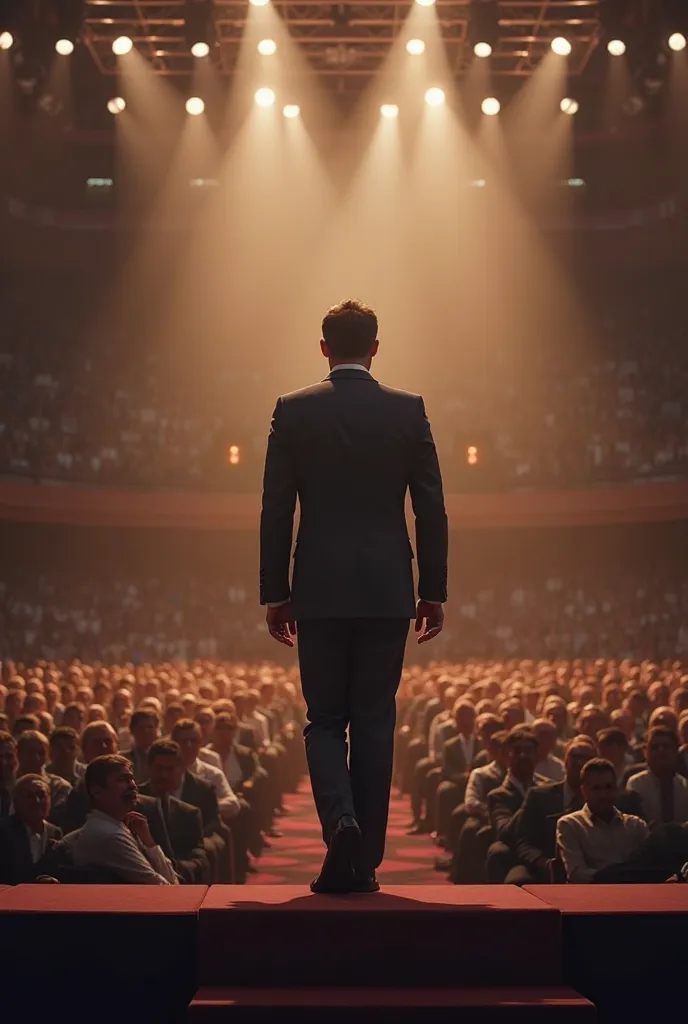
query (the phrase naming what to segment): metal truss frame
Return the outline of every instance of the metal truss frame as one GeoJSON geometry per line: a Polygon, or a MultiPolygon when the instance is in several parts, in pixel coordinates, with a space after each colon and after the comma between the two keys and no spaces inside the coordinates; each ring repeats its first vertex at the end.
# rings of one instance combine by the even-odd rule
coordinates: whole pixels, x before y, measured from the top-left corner
{"type": "MultiPolygon", "coordinates": [[[[307,66],[318,76],[367,80],[380,71],[401,31],[412,4],[407,0],[390,0],[376,3],[369,0],[349,0],[344,4],[330,4],[315,0],[271,0],[306,59],[307,66]]],[[[578,76],[584,71],[601,37],[598,15],[599,0],[499,0],[499,41],[490,59],[492,75],[520,77],[530,76],[556,36],[564,35],[574,47],[568,61],[569,75],[578,76]]],[[[190,55],[185,37],[184,0],[86,0],[83,39],[102,75],[116,75],[116,60],[111,51],[112,40],[120,35],[128,35],[159,76],[190,77],[194,58],[190,55]]],[[[215,0],[213,12],[217,44],[211,50],[212,57],[221,73],[231,75],[237,67],[237,57],[248,15],[248,0],[215,0]]],[[[459,77],[474,59],[468,43],[469,0],[436,0],[437,15],[450,69],[459,77]]]]}

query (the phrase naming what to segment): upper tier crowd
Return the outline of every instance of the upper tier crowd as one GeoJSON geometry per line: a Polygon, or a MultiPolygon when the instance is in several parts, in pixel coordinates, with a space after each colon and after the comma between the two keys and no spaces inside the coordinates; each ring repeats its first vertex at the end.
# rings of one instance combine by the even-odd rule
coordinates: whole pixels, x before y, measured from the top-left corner
{"type": "MultiPolygon", "coordinates": [[[[83,293],[73,300],[80,317],[43,284],[37,292],[25,281],[0,283],[6,325],[0,345],[0,473],[32,478],[107,485],[221,490],[259,486],[265,442],[275,395],[256,362],[254,373],[230,363],[206,365],[202,344],[195,348],[193,365],[174,369],[175,355],[126,337],[111,326],[89,331],[83,325],[83,293]],[[228,465],[229,447],[239,447],[239,466],[228,465]]],[[[424,379],[406,385],[423,389],[449,488],[479,486],[503,488],[574,485],[685,474],[688,463],[688,362],[681,288],[670,285],[640,291],[635,303],[625,294],[626,309],[610,301],[607,317],[599,316],[582,352],[563,351],[556,345],[516,358],[510,338],[489,346],[489,359],[457,349],[440,384],[428,388],[424,379]],[[467,472],[468,445],[478,446],[479,463],[472,478],[467,472]]]]}

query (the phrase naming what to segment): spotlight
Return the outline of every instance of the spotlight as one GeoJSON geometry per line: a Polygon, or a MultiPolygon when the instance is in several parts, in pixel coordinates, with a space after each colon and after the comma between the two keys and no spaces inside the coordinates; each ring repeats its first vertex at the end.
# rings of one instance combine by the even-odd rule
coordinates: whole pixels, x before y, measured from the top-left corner
{"type": "Polygon", "coordinates": [[[626,51],[626,45],[621,39],[611,39],[607,46],[608,52],[613,56],[622,56],[626,51]]]}
{"type": "Polygon", "coordinates": [[[565,37],[557,37],[552,40],[551,48],[554,53],[559,56],[567,56],[571,54],[572,48],[571,44],[565,37]]]}
{"type": "Polygon", "coordinates": [[[469,18],[467,38],[467,42],[471,46],[476,57],[483,59],[488,58],[497,47],[500,36],[500,13],[498,0],[470,0],[469,7],[469,18]]]}
{"type": "Polygon", "coordinates": [[[442,105],[445,101],[445,93],[441,88],[435,87],[431,87],[425,93],[425,101],[427,105],[435,107],[442,105]]]}
{"type": "Polygon", "coordinates": [[[185,106],[188,114],[193,116],[197,116],[203,113],[205,109],[205,102],[199,97],[190,97],[186,102],[185,106]]]}
{"type": "Polygon", "coordinates": [[[14,43],[14,39],[12,35],[9,31],[3,31],[0,35],[0,50],[6,51],[10,49],[14,43]]]}
{"type": "Polygon", "coordinates": [[[482,59],[488,58],[492,53],[492,46],[486,42],[477,42],[473,49],[475,56],[482,59]]]}
{"type": "Polygon", "coordinates": [[[387,119],[393,119],[397,117],[399,113],[399,107],[395,104],[383,104],[380,108],[380,112],[382,116],[387,119]]]}
{"type": "Polygon", "coordinates": [[[264,87],[257,90],[254,97],[256,104],[264,108],[271,107],[275,102],[276,97],[274,91],[268,87],[264,87]]]}
{"type": "Polygon", "coordinates": [[[277,43],[271,39],[262,39],[257,45],[258,52],[262,55],[266,56],[270,56],[275,54],[277,50],[277,43]]]}
{"type": "Polygon", "coordinates": [[[210,47],[208,43],[204,41],[197,41],[191,47],[191,54],[196,58],[204,58],[208,56],[210,52],[210,47]]]}
{"type": "Polygon", "coordinates": [[[560,104],[560,108],[562,112],[568,115],[575,115],[579,109],[579,103],[575,98],[565,97],[560,104]]]}
{"type": "Polygon", "coordinates": [[[261,7],[266,6],[271,0],[249,0],[252,6],[261,7]]]}
{"type": "Polygon", "coordinates": [[[133,49],[133,41],[127,36],[120,36],[115,39],[112,45],[112,50],[115,55],[120,56],[128,54],[133,49]]]}
{"type": "Polygon", "coordinates": [[[284,106],[283,111],[283,116],[290,119],[293,119],[298,117],[300,113],[300,107],[295,104],[289,104],[284,106]]]}
{"type": "Polygon", "coordinates": [[[124,111],[126,107],[126,101],[121,97],[114,97],[107,101],[107,109],[111,114],[116,115],[124,111]]]}
{"type": "Polygon", "coordinates": [[[435,2],[435,0],[415,0],[416,3],[420,6],[427,7],[432,6],[435,2]]]}
{"type": "Polygon", "coordinates": [[[185,4],[181,5],[184,9],[184,34],[186,45],[193,56],[198,59],[206,58],[210,53],[211,45],[216,39],[213,15],[213,0],[186,0],[185,4]]]}
{"type": "Polygon", "coordinates": [[[487,116],[495,116],[501,111],[501,105],[499,100],[494,97],[487,97],[482,101],[481,108],[483,113],[487,116]]]}
{"type": "Polygon", "coordinates": [[[685,50],[687,43],[686,38],[681,32],[676,32],[669,37],[668,44],[671,50],[675,52],[679,52],[685,50]]]}
{"type": "Polygon", "coordinates": [[[58,39],[55,45],[56,52],[60,55],[64,56],[68,56],[72,54],[74,50],[74,43],[69,39],[58,39]]]}
{"type": "Polygon", "coordinates": [[[421,55],[425,50],[425,44],[423,40],[419,39],[410,39],[406,45],[407,52],[411,55],[421,55]]]}

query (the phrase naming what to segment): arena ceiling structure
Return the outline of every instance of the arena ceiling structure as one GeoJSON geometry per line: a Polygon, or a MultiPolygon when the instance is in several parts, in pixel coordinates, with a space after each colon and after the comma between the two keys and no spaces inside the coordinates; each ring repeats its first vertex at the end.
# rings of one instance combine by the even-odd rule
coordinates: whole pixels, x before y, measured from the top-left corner
{"type": "MultiPolygon", "coordinates": [[[[437,16],[450,67],[459,74],[472,62],[474,42],[485,41],[491,46],[492,74],[521,77],[530,75],[551,46],[552,40],[563,36],[571,42],[570,74],[582,74],[601,38],[600,0],[435,0],[437,16]]],[[[196,41],[207,42],[222,73],[233,74],[247,16],[247,0],[203,0],[189,3],[184,0],[90,0],[85,4],[83,38],[100,72],[108,76],[117,73],[111,45],[117,36],[128,35],[160,76],[190,76],[194,61],[190,47],[196,41]]],[[[403,0],[381,3],[359,0],[334,5],[318,0],[271,0],[313,71],[321,77],[370,77],[380,70],[402,28],[413,4],[403,0]]]]}

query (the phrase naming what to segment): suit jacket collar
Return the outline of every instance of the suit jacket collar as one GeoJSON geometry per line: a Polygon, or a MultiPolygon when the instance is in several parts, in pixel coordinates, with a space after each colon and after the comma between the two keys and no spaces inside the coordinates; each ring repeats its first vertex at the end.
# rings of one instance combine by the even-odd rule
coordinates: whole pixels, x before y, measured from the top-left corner
{"type": "Polygon", "coordinates": [[[346,379],[365,380],[376,383],[375,379],[370,372],[363,367],[359,369],[349,368],[339,368],[335,367],[328,375],[326,380],[339,380],[346,379]]]}

